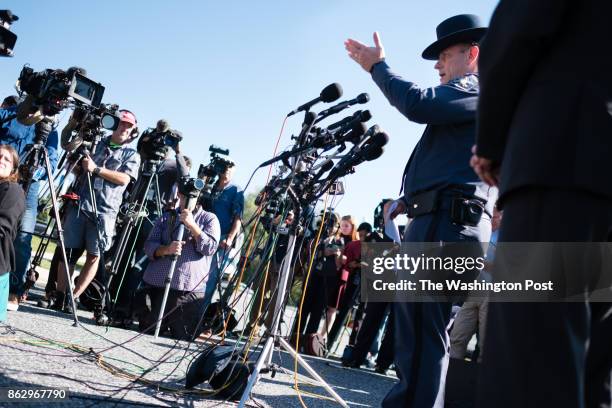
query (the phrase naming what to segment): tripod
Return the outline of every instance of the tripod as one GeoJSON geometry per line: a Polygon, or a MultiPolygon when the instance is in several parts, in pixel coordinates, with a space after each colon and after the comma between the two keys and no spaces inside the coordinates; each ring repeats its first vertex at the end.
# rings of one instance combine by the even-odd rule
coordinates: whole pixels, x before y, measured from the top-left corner
{"type": "MultiPolygon", "coordinates": [[[[124,268],[121,280],[117,289],[117,295],[119,294],[130,260],[125,258],[126,250],[130,243],[134,244],[137,241],[144,217],[143,210],[148,200],[149,191],[153,185],[157,194],[155,194],[158,213],[161,213],[161,201],[157,173],[159,162],[150,160],[145,162],[142,175],[135,186],[133,192],[133,196],[129,203],[136,201],[135,211],[127,210],[129,211],[126,217],[126,223],[123,227],[114,254],[114,258],[110,268],[108,277],[105,281],[103,288],[101,303],[94,313],[97,325],[103,325],[108,323],[108,318],[104,312],[107,308],[107,301],[113,305],[109,315],[112,316],[116,305],[112,301],[110,293],[111,284],[115,276],[119,273],[119,270],[123,264],[124,268]],[[135,228],[137,233],[132,234],[135,228]]],[[[132,257],[132,252],[130,249],[128,256],[132,257]]]]}
{"type": "Polygon", "coordinates": [[[326,389],[326,391],[342,406],[348,408],[346,403],[325,381],[291,346],[280,334],[280,329],[279,329],[285,296],[290,274],[290,268],[296,241],[296,232],[294,226],[290,232],[288,241],[287,252],[281,264],[279,290],[274,307],[274,318],[272,326],[266,334],[267,338],[263,349],[251,374],[238,406],[243,408],[249,398],[250,392],[259,379],[260,372],[264,369],[274,368],[272,362],[272,358],[275,344],[277,344],[292,355],[305,370],[326,389]]]}
{"type": "MultiPolygon", "coordinates": [[[[45,117],[35,125],[35,130],[36,136],[33,145],[23,161],[27,172],[26,180],[23,186],[26,194],[32,182],[33,170],[40,167],[42,161],[44,164],[47,175],[51,197],[53,210],[53,216],[55,220],[61,252],[65,265],[69,265],[67,257],[62,226],[54,183],[52,175],[52,171],[47,151],[45,145],[53,124],[51,119],[45,117]]],[[[74,290],[67,267],[65,270],[67,277],[68,286],[70,293],[70,300],[72,304],[74,322],[74,326],[78,326],[79,323],[77,315],[77,310],[74,295],[74,290]]]]}

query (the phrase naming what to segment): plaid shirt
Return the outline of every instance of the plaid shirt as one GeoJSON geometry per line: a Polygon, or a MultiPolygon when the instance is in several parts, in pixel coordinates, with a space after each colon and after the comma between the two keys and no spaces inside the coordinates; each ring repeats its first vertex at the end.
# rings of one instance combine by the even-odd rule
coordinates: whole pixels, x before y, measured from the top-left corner
{"type": "MultiPolygon", "coordinates": [[[[202,231],[201,235],[196,237],[192,236],[189,230],[185,229],[183,237],[184,243],[181,254],[178,258],[171,285],[171,289],[185,291],[204,292],[212,259],[220,239],[220,228],[218,219],[215,215],[200,208],[194,215],[195,221],[202,231]]],[[[145,252],[151,260],[144,273],[143,279],[147,284],[157,287],[164,287],[170,268],[172,257],[155,258],[154,253],[161,245],[167,245],[177,239],[178,229],[180,223],[178,217],[178,211],[167,211],[158,219],[145,243],[145,252]]]]}
{"type": "MultiPolygon", "coordinates": [[[[102,168],[127,174],[133,179],[137,179],[140,162],[140,157],[134,149],[124,146],[114,149],[109,146],[110,136],[99,142],[94,153],[91,156],[96,165],[102,168]]],[[[100,216],[114,220],[118,212],[123,200],[123,194],[127,186],[115,184],[106,180],[99,176],[92,175],[91,179],[96,201],[97,209],[100,216]]],[[[92,201],[89,192],[86,175],[84,172],[79,176],[77,193],[80,197],[80,201],[81,209],[93,213],[92,201]]]]}

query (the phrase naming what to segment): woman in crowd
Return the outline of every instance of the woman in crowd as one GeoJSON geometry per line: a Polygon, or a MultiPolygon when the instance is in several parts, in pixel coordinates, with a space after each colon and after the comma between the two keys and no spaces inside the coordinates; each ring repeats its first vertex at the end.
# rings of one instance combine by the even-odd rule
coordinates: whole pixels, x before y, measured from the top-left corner
{"type": "Polygon", "coordinates": [[[352,216],[346,215],[341,218],[340,226],[335,235],[328,238],[324,244],[324,254],[325,258],[331,265],[335,265],[335,273],[326,286],[326,296],[327,302],[326,319],[321,332],[322,335],[326,336],[333,324],[338,307],[344,294],[349,276],[349,271],[344,266],[347,258],[344,254],[344,250],[347,244],[358,239],[356,223],[352,216]]]}
{"type": "Polygon", "coordinates": [[[15,267],[15,253],[13,243],[18,231],[19,221],[25,209],[25,198],[23,190],[18,183],[18,172],[19,158],[14,148],[7,145],[0,145],[0,321],[6,321],[9,287],[9,277],[10,273],[15,267]]]}

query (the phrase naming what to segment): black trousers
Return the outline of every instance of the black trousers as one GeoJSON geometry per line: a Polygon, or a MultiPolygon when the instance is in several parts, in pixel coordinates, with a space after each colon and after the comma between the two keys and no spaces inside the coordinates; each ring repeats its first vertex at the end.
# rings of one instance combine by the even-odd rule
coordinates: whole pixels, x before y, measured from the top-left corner
{"type": "Polygon", "coordinates": [[[300,324],[297,329],[301,334],[317,333],[321,320],[324,315],[327,306],[327,302],[329,291],[334,290],[337,281],[337,277],[330,277],[320,275],[312,271],[308,284],[301,315],[300,324]]]}
{"type": "MultiPolygon", "coordinates": [[[[594,408],[610,407],[610,376],[612,364],[612,305],[608,303],[585,302],[563,303],[491,303],[489,307],[487,330],[487,344],[484,350],[478,395],[478,406],[489,408],[519,407],[594,408]]],[[[609,240],[612,229],[612,200],[579,191],[529,188],[512,193],[506,198],[499,242],[604,242],[609,240]]],[[[580,270],[575,270],[575,278],[586,274],[580,270]]]]}
{"type": "MultiPolygon", "coordinates": [[[[385,320],[385,315],[390,307],[390,304],[386,302],[369,302],[366,304],[365,315],[357,336],[357,340],[353,349],[352,358],[356,363],[363,364],[368,354],[380,327],[385,320]]],[[[393,347],[393,331],[389,332],[389,328],[393,323],[393,315],[391,314],[388,318],[387,328],[381,344],[381,350],[386,340],[389,344],[389,336],[392,349],[393,347]]],[[[393,362],[392,351],[391,358],[385,368],[388,368],[393,362]]],[[[380,350],[379,355],[380,358],[380,350]]]]}
{"type": "MultiPolygon", "coordinates": [[[[197,327],[203,310],[204,293],[187,292],[170,289],[165,309],[165,317],[162,322],[160,334],[169,329],[171,337],[177,339],[190,341],[197,337],[201,331],[201,327],[197,327]]],[[[154,333],[156,322],[158,318],[164,292],[164,288],[152,287],[149,286],[138,294],[139,299],[138,303],[140,306],[137,311],[140,331],[148,333],[154,333]],[[146,297],[150,298],[150,307],[146,305],[146,297]]]]}
{"type": "Polygon", "coordinates": [[[352,275],[347,283],[345,292],[341,299],[338,309],[336,317],[327,338],[328,349],[332,350],[334,344],[341,333],[347,317],[355,304],[359,301],[359,293],[360,287],[354,281],[353,277],[352,275]]]}

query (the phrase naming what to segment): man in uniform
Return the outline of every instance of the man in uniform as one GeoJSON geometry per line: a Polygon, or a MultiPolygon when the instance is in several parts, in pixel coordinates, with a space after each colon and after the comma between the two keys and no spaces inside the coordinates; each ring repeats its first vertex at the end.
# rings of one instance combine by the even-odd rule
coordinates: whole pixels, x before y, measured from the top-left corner
{"type": "MultiPolygon", "coordinates": [[[[392,105],[411,121],[427,125],[406,166],[403,179],[404,196],[396,202],[396,208],[390,216],[405,212],[413,219],[407,227],[404,237],[405,242],[450,242],[461,241],[488,242],[491,232],[490,218],[497,195],[496,189],[482,183],[469,165],[470,151],[476,134],[475,123],[479,86],[478,71],[479,43],[486,30],[474,15],[458,15],[443,21],[437,28],[437,40],[423,51],[423,58],[437,61],[434,68],[438,71],[441,85],[425,89],[394,74],[385,61],[385,52],[378,33],[374,33],[374,48],[351,39],[344,42],[349,56],[368,72],[392,105]],[[450,213],[453,206],[461,210],[450,213]]],[[[395,330],[395,362],[400,381],[389,393],[383,403],[383,407],[442,407],[444,402],[444,382],[448,361],[448,339],[446,331],[451,315],[451,302],[404,303],[396,302],[394,306],[395,330]]]]}

